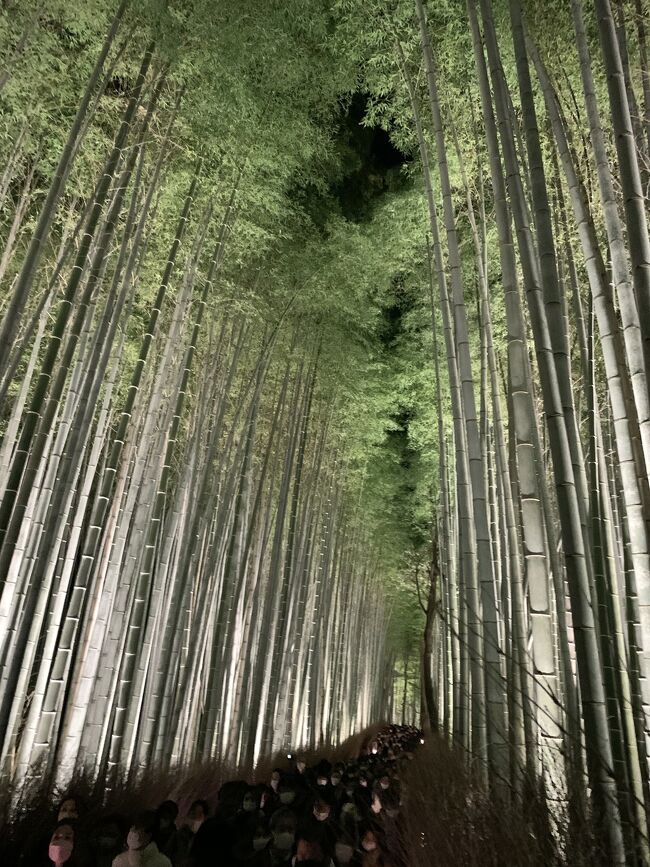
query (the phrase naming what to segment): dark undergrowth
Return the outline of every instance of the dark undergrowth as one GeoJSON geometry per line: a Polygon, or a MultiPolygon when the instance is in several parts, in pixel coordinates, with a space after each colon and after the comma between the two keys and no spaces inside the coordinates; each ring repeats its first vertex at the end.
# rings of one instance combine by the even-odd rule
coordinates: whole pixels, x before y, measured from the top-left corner
{"type": "Polygon", "coordinates": [[[609,862],[599,849],[591,824],[572,810],[573,822],[569,822],[569,809],[565,800],[558,801],[553,792],[531,791],[515,802],[507,796],[494,797],[484,791],[467,770],[461,754],[451,749],[446,741],[431,736],[404,772],[406,794],[399,822],[394,831],[388,835],[391,851],[397,862],[412,867],[588,867],[607,867],[609,862]],[[555,805],[551,812],[548,807],[549,799],[555,805]]]}
{"type": "MultiPolygon", "coordinates": [[[[385,831],[392,867],[536,867],[605,867],[607,862],[601,855],[588,821],[572,822],[570,833],[566,805],[550,814],[541,792],[529,792],[524,799],[525,808],[503,799],[496,800],[482,790],[467,770],[461,756],[442,740],[431,736],[405,767],[402,777],[404,785],[403,806],[399,818],[385,831]]],[[[79,774],[63,792],[45,775],[37,775],[18,798],[5,786],[0,792],[0,864],[20,864],[23,852],[40,835],[47,835],[53,826],[56,803],[69,791],[83,800],[86,814],[84,825],[91,827],[107,814],[118,814],[129,818],[145,808],[152,808],[170,797],[178,803],[181,817],[195,798],[206,799],[214,808],[221,784],[237,778],[259,783],[268,780],[274,767],[287,765],[286,755],[277,755],[261,762],[253,769],[216,762],[163,771],[150,769],[136,780],[120,779],[106,787],[105,782],[94,783],[85,775],[79,774]]],[[[324,757],[333,762],[357,757],[378,730],[378,726],[358,734],[336,748],[300,751],[309,765],[324,757]]]]}

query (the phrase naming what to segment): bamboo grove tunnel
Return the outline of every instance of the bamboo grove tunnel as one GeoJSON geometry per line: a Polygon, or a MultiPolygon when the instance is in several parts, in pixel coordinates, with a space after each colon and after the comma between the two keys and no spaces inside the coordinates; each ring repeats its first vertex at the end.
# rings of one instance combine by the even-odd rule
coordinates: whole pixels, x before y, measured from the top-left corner
{"type": "MultiPolygon", "coordinates": [[[[74,839],[94,834],[68,815],[71,837],[35,848],[58,795],[73,791],[92,817],[177,800],[188,812],[169,821],[190,832],[210,781],[245,780],[261,813],[295,771],[298,749],[331,795],[296,785],[315,820],[366,811],[365,822],[329,850],[301,848],[300,825],[275,829],[290,847],[250,849],[251,863],[438,865],[650,865],[650,239],[649,0],[13,0],[0,6],[0,843],[12,864],[105,864],[74,839]]],[[[145,844],[125,849],[123,863],[144,863],[145,844]]],[[[195,864],[189,846],[172,867],[195,864]]]]}

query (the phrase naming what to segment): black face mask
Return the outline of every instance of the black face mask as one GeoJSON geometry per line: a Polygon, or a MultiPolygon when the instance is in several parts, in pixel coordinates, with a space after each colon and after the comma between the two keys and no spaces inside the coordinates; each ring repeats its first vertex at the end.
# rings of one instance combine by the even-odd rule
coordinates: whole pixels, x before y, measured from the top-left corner
{"type": "Polygon", "coordinates": [[[104,852],[110,852],[114,850],[119,844],[119,840],[115,837],[108,834],[102,835],[100,834],[97,839],[98,848],[104,852]]]}

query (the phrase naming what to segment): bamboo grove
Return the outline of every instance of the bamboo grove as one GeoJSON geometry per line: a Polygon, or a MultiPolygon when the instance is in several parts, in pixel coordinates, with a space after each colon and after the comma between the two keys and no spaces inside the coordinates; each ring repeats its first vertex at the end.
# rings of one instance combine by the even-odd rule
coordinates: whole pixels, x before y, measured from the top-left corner
{"type": "Polygon", "coordinates": [[[4,773],[21,779],[34,767],[89,767],[96,776],[223,755],[246,762],[292,743],[330,743],[381,717],[421,718],[455,745],[493,796],[524,804],[531,791],[548,793],[551,817],[575,827],[593,817],[610,864],[648,864],[650,712],[650,250],[647,201],[650,184],[650,83],[647,0],[438,0],[279,2],[88,3],[76,11],[52,2],[4,4],[0,85],[3,114],[0,388],[2,407],[0,534],[0,727],[4,773]],[[363,127],[381,131],[399,157],[390,169],[367,169],[345,136],[346,119],[361,94],[363,127]],[[362,176],[361,206],[348,198],[362,176]]]}
{"type": "MultiPolygon", "coordinates": [[[[522,798],[541,783],[568,800],[578,816],[589,809],[602,827],[609,863],[648,863],[648,518],[648,343],[650,280],[647,210],[650,117],[646,37],[647,9],[642,3],[534,4],[469,0],[460,16],[453,4],[375,3],[372,30],[366,24],[364,84],[373,95],[373,118],[391,128],[402,149],[416,155],[428,211],[429,263],[440,465],[431,542],[425,557],[426,588],[416,574],[423,558],[415,558],[417,593],[426,621],[422,650],[422,699],[427,718],[460,745],[492,791],[522,798]]],[[[360,27],[356,3],[344,3],[351,35],[360,27]]]]}
{"type": "Polygon", "coordinates": [[[360,473],[343,441],[345,376],[335,389],[331,346],[337,332],[310,300],[300,301],[302,275],[281,273],[271,262],[283,234],[274,228],[290,180],[308,165],[320,134],[302,106],[304,126],[294,123],[291,142],[278,141],[274,128],[292,106],[265,107],[253,75],[243,96],[230,80],[232,108],[203,147],[196,139],[202,92],[189,95],[191,74],[166,44],[147,43],[141,22],[124,3],[112,11],[103,45],[76,31],[74,14],[34,12],[22,24],[37,42],[24,48],[57,62],[47,30],[71,26],[61,37],[88,46],[90,71],[51,172],[38,151],[40,132],[16,115],[2,193],[8,203],[27,169],[27,179],[8,232],[4,257],[6,285],[2,326],[2,652],[1,751],[4,773],[21,779],[53,767],[62,779],[80,765],[99,777],[220,756],[244,763],[286,745],[336,742],[381,716],[386,611],[373,595],[378,566],[354,490],[345,480],[360,473]],[[271,145],[256,151],[253,130],[263,138],[264,112],[271,145]],[[236,129],[236,115],[246,111],[249,130],[236,129]],[[297,153],[294,162],[281,155],[290,144],[297,153]],[[142,49],[138,67],[125,54],[142,49]],[[132,27],[144,40],[127,45],[132,27]]]}

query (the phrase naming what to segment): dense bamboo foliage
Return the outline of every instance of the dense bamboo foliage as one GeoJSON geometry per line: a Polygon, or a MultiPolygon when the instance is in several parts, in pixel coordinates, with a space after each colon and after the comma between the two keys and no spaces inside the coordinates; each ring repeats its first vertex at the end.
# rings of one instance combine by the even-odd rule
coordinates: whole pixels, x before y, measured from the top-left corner
{"type": "MultiPolygon", "coordinates": [[[[607,863],[648,863],[648,743],[647,686],[648,520],[647,378],[648,152],[642,105],[647,72],[643,3],[533,4],[468,0],[465,8],[419,1],[373,5],[370,25],[354,2],[341,3],[349,39],[364,53],[364,85],[372,96],[368,120],[385,126],[403,152],[414,154],[427,209],[436,377],[428,398],[438,406],[438,474],[429,476],[434,502],[430,539],[413,537],[411,570],[423,616],[421,705],[431,724],[454,738],[495,796],[521,799],[541,786],[569,805],[576,828],[587,814],[600,826],[607,863]]],[[[407,302],[423,338],[429,302],[422,277],[418,297],[407,302]]]]}
{"type": "Polygon", "coordinates": [[[453,742],[484,789],[511,809],[545,792],[561,849],[592,820],[607,864],[649,864],[650,783],[650,248],[647,205],[650,182],[650,76],[647,49],[648,0],[442,0],[128,3],[21,2],[3,5],[0,32],[1,173],[0,724],[2,773],[20,780],[44,765],[64,776],[82,766],[98,777],[221,756],[243,763],[295,744],[335,743],[381,717],[426,722],[453,742]]]}
{"type": "MultiPolygon", "coordinates": [[[[102,3],[84,13],[53,4],[47,11],[17,4],[5,12],[5,199],[19,197],[9,222],[3,263],[2,383],[3,409],[1,538],[2,696],[0,707],[3,771],[21,780],[35,769],[55,768],[62,779],[80,764],[98,776],[222,755],[243,762],[294,743],[337,742],[381,715],[385,679],[386,608],[377,596],[378,552],[357,491],[366,471],[362,441],[378,437],[371,417],[351,442],[348,434],[361,410],[358,380],[337,370],[340,345],[361,365],[363,332],[370,327],[353,277],[365,240],[350,244],[346,277],[328,250],[296,255],[299,244],[317,245],[317,229],[300,206],[301,189],[312,172],[333,158],[326,124],[348,73],[303,14],[289,27],[283,10],[256,25],[254,3],[247,38],[272,55],[276,38],[265,26],[283,27],[287,53],[308,39],[321,54],[320,93],[289,104],[295,91],[280,60],[272,61],[275,95],[239,50],[240,22],[226,11],[213,21],[211,4],[193,11],[201,20],[155,22],[156,7],[134,10],[124,3],[110,11],[102,3]],[[226,71],[216,96],[207,78],[206,25],[226,71]],[[341,309],[329,316],[324,294],[350,298],[349,312],[361,330],[354,334],[341,309]],[[40,104],[25,105],[31,74],[43,85],[40,104]],[[59,69],[70,91],[45,79],[59,69]],[[29,31],[23,43],[11,47],[22,25],[29,31]],[[182,32],[183,53],[173,51],[177,28],[182,32]]],[[[309,79],[309,68],[300,64],[294,74],[309,79]]]]}

